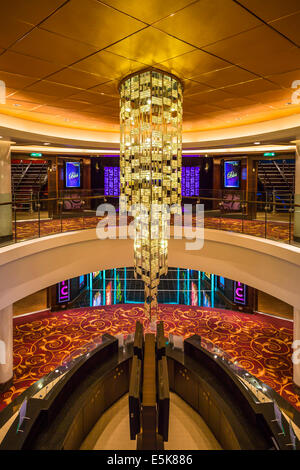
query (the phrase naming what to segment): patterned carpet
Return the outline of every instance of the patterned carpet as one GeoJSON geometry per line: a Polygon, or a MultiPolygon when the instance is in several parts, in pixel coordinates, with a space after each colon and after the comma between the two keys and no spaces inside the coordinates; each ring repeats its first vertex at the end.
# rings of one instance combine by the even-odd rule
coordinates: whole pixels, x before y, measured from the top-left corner
{"type": "Polygon", "coordinates": [[[293,234],[293,225],[289,230],[289,224],[285,222],[267,222],[266,227],[265,226],[265,222],[261,220],[252,220],[230,219],[215,218],[211,217],[212,218],[205,218],[205,228],[218,229],[220,230],[231,231],[264,238],[280,241],[288,242],[291,237],[292,240],[293,234]]]}
{"type": "MultiPolygon", "coordinates": [[[[17,222],[17,230],[16,237],[17,241],[21,241],[34,238],[41,236],[45,236],[52,235],[63,232],[93,228],[95,228],[102,217],[75,217],[71,218],[64,218],[61,220],[59,219],[43,220],[40,221],[40,233],[39,230],[39,226],[38,221],[29,221],[17,222]]],[[[13,232],[15,237],[15,223],[13,226],[13,232]]]]}
{"type": "MultiPolygon", "coordinates": [[[[185,306],[159,305],[159,319],[164,321],[166,334],[172,333],[186,337],[196,333],[211,341],[225,351],[243,367],[274,389],[300,411],[300,397],[293,392],[292,378],[291,345],[293,337],[293,323],[288,321],[262,315],[249,315],[233,311],[185,306]]],[[[118,305],[112,306],[76,309],[54,313],[46,312],[14,319],[14,383],[10,390],[0,396],[0,410],[36,381],[59,365],[68,357],[81,354],[86,344],[105,332],[112,334],[122,333],[126,334],[134,332],[135,322],[138,318],[148,328],[148,322],[144,316],[142,306],[118,305]]]]}
{"type": "MultiPolygon", "coordinates": [[[[265,236],[269,239],[288,242],[289,238],[293,236],[293,226],[291,226],[291,234],[289,234],[289,224],[286,222],[268,222],[266,231],[264,221],[260,220],[247,220],[213,217],[209,217],[205,219],[205,228],[232,231],[265,238],[265,236]]],[[[75,217],[50,220],[41,220],[40,225],[40,232],[38,222],[27,221],[21,222],[17,222],[17,230],[16,239],[19,241],[63,232],[93,228],[96,226],[101,217],[75,217]]],[[[196,222],[195,216],[192,222],[196,222]]]]}

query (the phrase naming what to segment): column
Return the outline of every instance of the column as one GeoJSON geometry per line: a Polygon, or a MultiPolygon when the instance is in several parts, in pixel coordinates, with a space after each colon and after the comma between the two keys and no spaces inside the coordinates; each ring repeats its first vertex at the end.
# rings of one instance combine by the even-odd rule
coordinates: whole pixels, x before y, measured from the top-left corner
{"type": "MultiPolygon", "coordinates": [[[[0,141],[0,203],[11,202],[11,163],[10,146],[10,142],[0,141]]],[[[12,239],[12,208],[11,204],[5,206],[0,205],[0,243],[8,240],[12,239]]]]}
{"type": "Polygon", "coordinates": [[[2,391],[9,387],[11,381],[13,377],[13,309],[11,304],[10,306],[0,310],[0,390],[2,391]]]}
{"type": "MultiPolygon", "coordinates": [[[[299,140],[296,147],[295,164],[295,195],[294,200],[295,204],[296,204],[300,205],[300,143],[299,140]]],[[[300,207],[295,207],[294,218],[294,240],[298,242],[300,242],[300,207]]]]}

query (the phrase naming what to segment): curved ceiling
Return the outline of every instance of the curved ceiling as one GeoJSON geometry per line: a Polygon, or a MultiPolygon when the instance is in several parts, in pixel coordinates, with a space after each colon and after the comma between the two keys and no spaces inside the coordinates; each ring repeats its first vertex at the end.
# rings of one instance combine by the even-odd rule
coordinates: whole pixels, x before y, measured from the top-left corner
{"type": "Polygon", "coordinates": [[[294,127],[300,126],[300,93],[291,86],[298,79],[300,88],[300,7],[299,0],[164,0],[132,0],[128,2],[121,0],[26,0],[12,0],[1,5],[0,52],[0,79],[6,84],[6,103],[0,105],[1,121],[17,118],[31,122],[35,126],[41,124],[77,131],[94,132],[106,136],[105,141],[116,142],[119,131],[119,100],[117,87],[121,78],[146,66],[153,66],[170,71],[182,78],[185,86],[184,101],[184,141],[196,141],[201,133],[222,131],[243,126],[251,126],[266,122],[292,118],[294,127]]]}

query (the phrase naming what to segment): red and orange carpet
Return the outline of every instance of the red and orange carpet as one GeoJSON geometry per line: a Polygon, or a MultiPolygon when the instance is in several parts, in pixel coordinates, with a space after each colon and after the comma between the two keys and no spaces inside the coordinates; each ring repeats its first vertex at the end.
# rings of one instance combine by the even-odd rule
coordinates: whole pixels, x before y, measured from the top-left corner
{"type": "MultiPolygon", "coordinates": [[[[244,368],[274,389],[300,411],[300,396],[294,392],[292,378],[291,344],[293,340],[293,323],[283,319],[278,319],[263,315],[250,315],[232,311],[206,308],[168,305],[159,305],[159,319],[164,321],[166,334],[172,333],[186,337],[194,334],[198,334],[209,340],[226,352],[244,368]]],[[[86,345],[98,336],[107,333],[114,335],[120,333],[128,334],[134,332],[136,320],[141,320],[147,329],[148,323],[141,305],[134,306],[122,305],[76,309],[54,313],[44,312],[14,319],[14,384],[7,392],[0,395],[0,410],[4,407],[31,385],[70,357],[82,353],[86,345]]]]}

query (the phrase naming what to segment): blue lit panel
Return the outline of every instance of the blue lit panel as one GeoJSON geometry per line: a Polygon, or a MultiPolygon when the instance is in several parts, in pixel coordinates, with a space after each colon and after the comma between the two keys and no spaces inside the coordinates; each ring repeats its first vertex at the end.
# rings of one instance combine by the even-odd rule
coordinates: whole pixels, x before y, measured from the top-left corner
{"type": "MultiPolygon", "coordinates": [[[[159,303],[166,304],[181,304],[186,305],[215,308],[232,308],[232,295],[226,296],[230,302],[230,305],[223,296],[219,296],[219,289],[223,287],[224,294],[227,280],[220,276],[216,276],[213,274],[190,269],[170,268],[168,274],[162,278],[158,291],[159,299],[159,303]]],[[[97,306],[125,304],[143,304],[144,300],[144,286],[142,281],[134,277],[133,268],[115,268],[96,272],[97,276],[95,278],[92,273],[86,276],[85,286],[88,288],[81,291],[80,306],[97,306]]],[[[247,305],[248,300],[247,291],[247,286],[237,281],[231,283],[234,288],[234,303],[242,305],[247,305]]],[[[68,288],[63,294],[68,298],[68,288]]],[[[61,283],[65,287],[66,283],[61,283]]]]}

